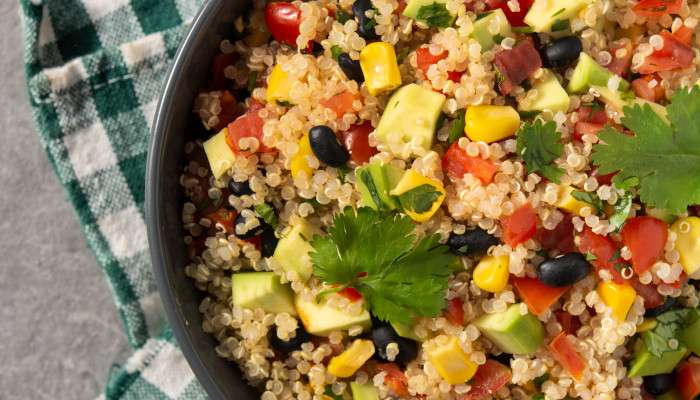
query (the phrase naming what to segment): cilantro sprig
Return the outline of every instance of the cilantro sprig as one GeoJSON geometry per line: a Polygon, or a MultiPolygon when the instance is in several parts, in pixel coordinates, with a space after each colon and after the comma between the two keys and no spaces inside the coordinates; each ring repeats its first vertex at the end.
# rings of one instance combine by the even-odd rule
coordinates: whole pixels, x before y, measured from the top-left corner
{"type": "Polygon", "coordinates": [[[679,335],[681,330],[697,321],[700,317],[700,315],[697,309],[685,308],[668,311],[660,315],[656,318],[657,324],[652,330],[644,332],[641,336],[644,343],[648,351],[655,356],[661,357],[664,353],[677,350],[677,348],[671,348],[669,344],[669,339],[674,339],[679,340],[679,335]]]}
{"type": "Polygon", "coordinates": [[[430,27],[441,27],[445,28],[451,26],[454,21],[454,17],[447,9],[446,4],[435,2],[421,7],[420,7],[416,15],[416,19],[425,22],[430,27]]]}
{"type": "Polygon", "coordinates": [[[523,124],[517,134],[517,150],[525,162],[529,173],[537,172],[541,175],[553,182],[558,183],[560,178],[564,171],[554,164],[554,160],[561,156],[563,150],[563,146],[560,142],[560,136],[557,131],[556,124],[552,120],[544,123],[540,120],[535,120],[534,122],[523,124]]]}
{"type": "Polygon", "coordinates": [[[598,135],[603,143],[594,146],[592,158],[602,175],[618,171],[613,180],[617,187],[621,187],[632,178],[637,178],[639,186],[639,195],[642,202],[648,206],[664,209],[673,213],[680,213],[686,210],[687,206],[700,203],[700,89],[694,86],[690,91],[683,89],[676,92],[667,108],[669,124],[648,105],[625,107],[622,122],[625,128],[633,132],[634,136],[624,134],[609,126],[602,130],[598,135]]]}
{"type": "Polygon", "coordinates": [[[372,313],[381,320],[409,324],[414,316],[437,316],[446,305],[445,297],[450,273],[450,264],[454,258],[447,246],[439,244],[439,235],[430,235],[418,240],[413,232],[414,226],[408,217],[398,214],[383,214],[366,207],[355,210],[347,206],[344,211],[336,215],[327,236],[315,236],[311,243],[314,250],[310,253],[314,275],[327,284],[355,288],[362,294],[372,313]]]}

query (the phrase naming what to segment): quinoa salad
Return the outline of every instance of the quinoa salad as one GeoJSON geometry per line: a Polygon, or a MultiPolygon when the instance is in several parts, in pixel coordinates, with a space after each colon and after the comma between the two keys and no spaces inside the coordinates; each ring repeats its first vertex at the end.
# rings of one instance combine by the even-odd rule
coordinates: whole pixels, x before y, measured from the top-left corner
{"type": "Polygon", "coordinates": [[[236,20],[212,62],[208,83],[193,101],[199,134],[185,146],[188,161],[179,180],[186,195],[182,216],[189,259],[185,272],[201,292],[202,329],[217,339],[216,353],[237,365],[262,399],[374,400],[379,399],[695,399],[700,393],[700,314],[696,279],[700,279],[700,39],[698,28],[700,5],[696,0],[360,0],[254,1],[247,13],[236,20]]]}

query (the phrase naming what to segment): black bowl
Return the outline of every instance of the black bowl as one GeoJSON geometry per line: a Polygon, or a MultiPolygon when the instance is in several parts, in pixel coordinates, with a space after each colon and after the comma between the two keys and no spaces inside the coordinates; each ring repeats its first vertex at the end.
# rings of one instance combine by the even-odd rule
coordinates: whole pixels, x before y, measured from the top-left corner
{"type": "Polygon", "coordinates": [[[232,33],[234,19],[245,11],[250,3],[244,0],[208,0],[194,20],[191,28],[175,56],[175,61],[167,78],[154,121],[147,164],[145,208],[151,257],[154,273],[166,313],[180,347],[199,381],[212,399],[257,399],[260,395],[245,382],[236,365],[217,356],[215,352],[216,340],[201,330],[202,319],[197,307],[203,296],[184,273],[187,257],[181,221],[181,209],[183,197],[179,183],[179,176],[184,165],[184,143],[193,132],[193,102],[198,90],[207,82],[210,62],[217,50],[221,40],[232,33]]]}

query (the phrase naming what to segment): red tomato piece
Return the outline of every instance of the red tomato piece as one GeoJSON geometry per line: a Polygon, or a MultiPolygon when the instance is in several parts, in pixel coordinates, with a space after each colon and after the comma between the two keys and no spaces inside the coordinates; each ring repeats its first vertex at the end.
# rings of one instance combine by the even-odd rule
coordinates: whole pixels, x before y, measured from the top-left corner
{"type": "Polygon", "coordinates": [[[498,70],[503,75],[503,79],[499,84],[499,89],[503,95],[509,94],[515,86],[519,85],[528,78],[536,71],[542,67],[542,62],[538,51],[535,47],[532,39],[528,37],[520,42],[511,49],[507,50],[502,50],[495,55],[494,64],[498,70]]]}
{"type": "Polygon", "coordinates": [[[508,5],[508,0],[486,0],[486,3],[489,10],[500,8],[504,13],[511,26],[516,27],[520,27],[525,26],[524,20],[525,16],[533,4],[534,0],[519,0],[519,11],[512,11],[508,5]]]}
{"type": "Polygon", "coordinates": [[[595,177],[599,184],[601,185],[605,184],[606,185],[610,185],[612,182],[613,177],[617,174],[617,172],[613,172],[608,174],[600,175],[596,169],[591,176],[595,177]]]}
{"type": "Polygon", "coordinates": [[[357,99],[356,95],[348,91],[343,92],[335,95],[327,99],[321,100],[320,103],[323,106],[330,109],[335,113],[337,118],[341,117],[346,113],[354,111],[353,102],[357,99]]]}
{"type": "Polygon", "coordinates": [[[386,373],[385,380],[385,384],[397,395],[403,397],[401,398],[408,396],[407,382],[407,378],[404,372],[394,363],[380,363],[375,366],[378,370],[386,373]]]}
{"type": "Polygon", "coordinates": [[[652,102],[658,102],[665,97],[665,92],[662,86],[660,85],[661,79],[654,75],[645,75],[632,81],[631,84],[633,90],[636,96],[652,102]],[[650,87],[650,82],[656,81],[654,88],[650,87]]]}
{"type": "Polygon", "coordinates": [[[638,275],[643,273],[650,269],[663,253],[668,235],[668,226],[664,221],[648,216],[640,216],[627,220],[621,231],[622,241],[632,253],[632,265],[635,271],[638,275]]]}
{"type": "Polygon", "coordinates": [[[471,390],[460,400],[482,400],[490,397],[501,388],[511,381],[512,375],[510,368],[494,360],[488,359],[485,364],[479,366],[475,374],[470,382],[471,390]]]}
{"type": "Polygon", "coordinates": [[[561,254],[575,251],[574,234],[574,228],[571,215],[567,213],[562,221],[552,230],[543,229],[538,229],[537,234],[537,238],[540,242],[543,248],[547,250],[555,250],[561,254]]]}
{"type": "Polygon", "coordinates": [[[553,356],[575,380],[579,381],[583,377],[583,373],[585,369],[585,361],[578,353],[571,340],[566,332],[562,332],[556,336],[548,346],[553,356]]]}
{"type": "Polygon", "coordinates": [[[514,213],[504,218],[501,222],[504,230],[503,237],[504,242],[514,248],[519,244],[524,242],[531,238],[535,235],[537,228],[537,216],[535,211],[529,203],[527,203],[516,209],[514,213]]]}
{"type": "Polygon", "coordinates": [[[343,132],[343,142],[350,155],[352,161],[359,165],[367,163],[372,156],[378,153],[378,150],[374,147],[370,146],[368,138],[369,135],[374,129],[369,121],[366,121],[358,125],[352,125],[347,131],[343,132]]]}
{"type": "Polygon", "coordinates": [[[447,308],[443,314],[446,319],[453,324],[458,326],[462,326],[464,322],[463,300],[459,298],[454,298],[449,300],[447,308]]]}
{"type": "Polygon", "coordinates": [[[301,13],[300,9],[292,3],[282,2],[271,2],[266,5],[265,12],[265,20],[267,27],[274,39],[280,42],[296,48],[296,40],[300,33],[301,13]]]}
{"type": "Polygon", "coordinates": [[[597,270],[606,269],[612,274],[614,280],[619,283],[625,282],[620,273],[615,268],[615,264],[624,263],[624,259],[617,255],[618,247],[613,240],[608,237],[595,234],[589,227],[585,227],[579,242],[579,249],[583,254],[590,253],[596,258],[591,262],[597,270]]]}
{"type": "Polygon", "coordinates": [[[677,69],[690,67],[693,61],[694,55],[692,48],[675,37],[667,31],[662,31],[660,34],[664,41],[663,47],[659,50],[655,50],[652,54],[646,57],[643,63],[637,71],[641,74],[649,74],[661,71],[668,71],[677,69]]]}
{"type": "Polygon", "coordinates": [[[669,284],[668,285],[675,288],[680,288],[685,284],[688,282],[689,278],[685,272],[681,272],[679,278],[676,282],[669,284]]]}
{"type": "Polygon", "coordinates": [[[467,155],[466,151],[459,147],[456,141],[447,150],[442,159],[442,168],[452,180],[461,180],[466,173],[470,173],[480,180],[485,185],[491,183],[496,172],[497,168],[494,163],[489,160],[485,160],[480,157],[472,157],[467,155]]]}
{"type": "Polygon", "coordinates": [[[611,44],[609,51],[612,56],[611,64],[608,64],[607,69],[619,76],[626,77],[629,73],[631,62],[633,55],[633,47],[632,42],[628,39],[624,39],[611,44]],[[622,57],[617,57],[617,53],[621,48],[626,50],[622,57]]]}
{"type": "Polygon", "coordinates": [[[207,218],[211,220],[215,224],[221,224],[225,229],[227,233],[234,233],[234,223],[237,215],[236,212],[222,207],[215,211],[206,215],[207,218]]]}
{"type": "Polygon", "coordinates": [[[221,107],[221,111],[218,117],[220,122],[213,128],[217,132],[226,127],[230,123],[243,113],[243,109],[241,105],[237,102],[236,98],[228,91],[223,91],[221,96],[219,100],[221,107]]]}
{"type": "Polygon", "coordinates": [[[656,285],[650,284],[643,284],[638,280],[639,279],[635,277],[631,279],[630,278],[630,282],[637,293],[639,295],[644,299],[644,305],[645,309],[649,309],[658,307],[664,303],[664,298],[658,291],[656,285]]]}
{"type": "Polygon", "coordinates": [[[559,299],[569,288],[569,286],[561,287],[555,287],[547,286],[536,278],[526,277],[510,277],[520,297],[526,304],[531,312],[536,315],[540,315],[559,299]]]}
{"type": "Polygon", "coordinates": [[[454,82],[459,83],[464,72],[462,71],[449,71],[447,74],[448,79],[449,79],[454,82]]]}
{"type": "Polygon", "coordinates": [[[692,37],[694,30],[684,25],[683,25],[675,31],[672,35],[679,41],[684,44],[691,46],[692,41],[692,37]]]}
{"type": "Polygon", "coordinates": [[[575,335],[578,330],[582,325],[578,317],[574,316],[567,312],[563,310],[558,310],[554,312],[554,313],[558,323],[562,326],[562,330],[568,334],[575,335]]]}
{"type": "Polygon", "coordinates": [[[362,295],[357,289],[350,287],[346,287],[338,292],[339,295],[346,298],[352,302],[358,301],[358,300],[362,299],[362,295]]]}
{"type": "Polygon", "coordinates": [[[589,122],[579,121],[575,124],[573,136],[572,134],[574,140],[581,141],[584,135],[589,134],[597,135],[599,131],[603,129],[605,125],[604,124],[600,124],[589,122]]]}
{"type": "Polygon", "coordinates": [[[683,400],[694,400],[700,393],[700,364],[696,358],[693,358],[686,361],[677,369],[676,376],[676,388],[680,394],[683,400]]]}
{"type": "Polygon", "coordinates": [[[231,53],[227,54],[219,53],[213,58],[211,69],[212,68],[210,85],[211,89],[216,90],[225,88],[228,80],[225,76],[225,68],[233,64],[237,60],[238,56],[236,53],[231,53]]]}
{"type": "Polygon", "coordinates": [[[417,68],[421,70],[426,75],[430,66],[434,64],[443,59],[447,58],[448,52],[444,51],[437,55],[433,55],[430,51],[428,47],[419,47],[416,51],[417,68]]]}
{"type": "Polygon", "coordinates": [[[258,112],[262,106],[257,103],[253,103],[247,112],[233,121],[228,126],[227,143],[234,153],[249,155],[253,152],[239,149],[239,139],[252,137],[257,139],[259,143],[256,153],[268,153],[276,151],[262,143],[264,121],[259,117],[258,112]]]}
{"type": "Polygon", "coordinates": [[[657,18],[661,17],[666,14],[678,14],[680,11],[684,0],[641,0],[633,7],[633,11],[638,15],[643,16],[657,18]]]}
{"type": "Polygon", "coordinates": [[[577,110],[579,121],[583,121],[598,124],[605,124],[610,121],[604,109],[602,108],[586,106],[582,106],[577,110]]]}

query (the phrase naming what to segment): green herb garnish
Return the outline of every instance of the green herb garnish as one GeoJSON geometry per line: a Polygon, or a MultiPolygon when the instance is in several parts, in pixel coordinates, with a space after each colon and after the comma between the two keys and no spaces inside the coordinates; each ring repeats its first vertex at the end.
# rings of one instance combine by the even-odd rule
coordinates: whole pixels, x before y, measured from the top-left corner
{"type": "Polygon", "coordinates": [[[631,193],[627,192],[621,197],[618,200],[614,206],[614,213],[610,216],[609,221],[611,226],[613,226],[615,231],[619,231],[622,227],[629,216],[631,210],[633,197],[631,193]]]}
{"type": "Polygon", "coordinates": [[[681,330],[697,321],[700,315],[697,309],[685,308],[668,311],[656,317],[657,324],[652,330],[644,332],[641,335],[643,341],[649,352],[655,356],[660,357],[665,353],[678,350],[678,348],[671,348],[669,345],[669,339],[675,339],[679,342],[679,346],[681,345],[679,337],[681,330]]]}
{"type": "Polygon", "coordinates": [[[277,226],[277,215],[275,209],[270,205],[266,203],[260,203],[262,204],[255,205],[254,209],[257,214],[268,224],[275,229],[277,226]]]}
{"type": "Polygon", "coordinates": [[[294,104],[288,101],[280,100],[276,100],[276,103],[281,106],[285,107],[290,108],[294,106],[294,104]]]}
{"type": "Polygon", "coordinates": [[[543,124],[541,120],[536,120],[532,123],[527,123],[523,124],[517,134],[517,151],[523,158],[525,162],[529,173],[538,172],[543,176],[551,181],[558,183],[561,176],[563,174],[563,170],[554,164],[554,160],[561,156],[563,149],[563,145],[559,142],[560,136],[556,129],[556,123],[550,121],[543,124]]]}
{"type": "Polygon", "coordinates": [[[589,204],[595,208],[597,213],[601,213],[603,211],[604,205],[602,201],[595,193],[582,191],[578,190],[575,190],[571,192],[572,197],[577,200],[589,204]]]}
{"type": "Polygon", "coordinates": [[[341,8],[336,9],[335,17],[336,19],[339,23],[344,24],[349,20],[353,18],[352,14],[347,12],[341,8]]]}
{"type": "Polygon", "coordinates": [[[448,143],[451,144],[456,141],[460,138],[464,136],[464,131],[466,122],[465,120],[466,110],[461,110],[459,113],[457,119],[453,120],[449,128],[448,143]]]}
{"type": "Polygon", "coordinates": [[[251,71],[248,81],[247,86],[248,91],[251,92],[255,89],[256,86],[259,73],[258,71],[251,71]]]}
{"type": "Polygon", "coordinates": [[[339,57],[343,52],[343,50],[340,46],[336,45],[333,45],[331,49],[331,55],[333,59],[337,61],[339,57]]]}
{"type": "Polygon", "coordinates": [[[429,184],[423,184],[407,191],[398,196],[399,201],[403,209],[417,213],[423,213],[428,211],[432,208],[434,203],[442,194],[433,186],[429,184]]]}
{"type": "Polygon", "coordinates": [[[416,15],[416,19],[425,22],[430,27],[440,27],[445,28],[451,26],[454,20],[454,18],[447,9],[446,5],[443,3],[434,2],[434,3],[420,7],[416,15]]]}

